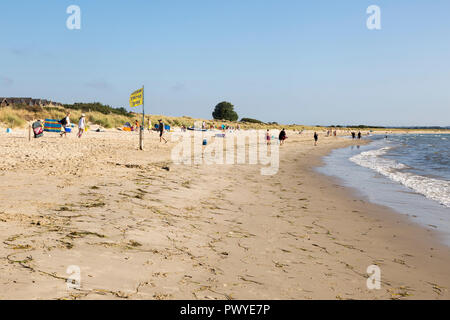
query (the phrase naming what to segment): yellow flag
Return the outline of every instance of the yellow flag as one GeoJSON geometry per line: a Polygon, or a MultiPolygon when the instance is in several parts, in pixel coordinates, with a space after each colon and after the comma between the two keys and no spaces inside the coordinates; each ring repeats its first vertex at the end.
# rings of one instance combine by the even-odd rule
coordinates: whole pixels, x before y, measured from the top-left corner
{"type": "Polygon", "coordinates": [[[143,97],[144,92],[142,87],[141,89],[137,90],[130,95],[130,107],[135,107],[139,106],[143,104],[143,100],[144,96],[143,97]]]}

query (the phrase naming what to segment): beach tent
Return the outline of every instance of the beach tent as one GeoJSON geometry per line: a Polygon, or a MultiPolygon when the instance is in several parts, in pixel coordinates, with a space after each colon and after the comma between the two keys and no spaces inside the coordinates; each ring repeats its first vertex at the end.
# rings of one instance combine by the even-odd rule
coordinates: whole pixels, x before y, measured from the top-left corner
{"type": "Polygon", "coordinates": [[[61,132],[62,128],[62,126],[59,122],[59,120],[51,119],[45,119],[44,127],[44,131],[49,132],[61,132]]]}
{"type": "Polygon", "coordinates": [[[122,130],[125,131],[132,131],[132,127],[130,123],[128,122],[126,122],[123,127],[122,130]]]}

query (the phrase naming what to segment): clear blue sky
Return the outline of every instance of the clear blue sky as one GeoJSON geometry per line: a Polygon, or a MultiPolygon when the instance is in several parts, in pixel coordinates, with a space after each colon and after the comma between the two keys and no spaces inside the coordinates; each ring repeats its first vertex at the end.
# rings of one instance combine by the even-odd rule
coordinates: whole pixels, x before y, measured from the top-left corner
{"type": "Polygon", "coordinates": [[[145,84],[147,109],[150,113],[211,118],[212,108],[222,100],[233,102],[240,116],[283,123],[316,124],[429,125],[450,125],[450,0],[347,0],[343,1],[257,0],[139,0],[117,1],[93,0],[5,0],[0,2],[0,96],[25,96],[50,99],[64,103],[98,101],[115,106],[128,106],[129,93],[145,84]],[[381,7],[382,30],[372,32],[366,28],[366,8],[373,4],[381,7]],[[66,8],[72,4],[79,5],[82,11],[81,30],[68,30],[66,8]]]}

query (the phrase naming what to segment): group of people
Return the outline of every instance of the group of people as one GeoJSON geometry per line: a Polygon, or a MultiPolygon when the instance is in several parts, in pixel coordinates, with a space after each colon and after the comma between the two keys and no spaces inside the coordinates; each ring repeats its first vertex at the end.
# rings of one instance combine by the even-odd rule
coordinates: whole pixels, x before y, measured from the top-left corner
{"type": "MultiPolygon", "coordinates": [[[[65,128],[69,128],[71,127],[70,112],[68,112],[65,117],[60,120],[59,122],[61,125],[62,129],[60,135],[62,137],[66,137],[67,135],[67,131],[69,131],[65,128]]],[[[86,115],[83,113],[79,119],[78,124],[78,129],[77,138],[81,138],[86,129],[86,115]]],[[[167,143],[167,141],[164,137],[165,130],[165,126],[161,119],[159,120],[158,121],[158,130],[160,138],[160,142],[165,141],[163,142],[167,143]]],[[[135,122],[135,127],[134,125],[135,130],[139,130],[141,127],[137,119],[135,122]]],[[[149,126],[148,128],[150,132],[152,130],[151,125],[151,121],[149,118],[149,126]]]]}
{"type": "MultiPolygon", "coordinates": [[[[287,137],[285,129],[284,128],[280,131],[279,136],[280,146],[284,144],[285,140],[289,137],[287,137]]],[[[266,140],[268,145],[270,144],[271,138],[270,132],[268,128],[267,130],[266,135],[266,140]]],[[[313,136],[314,138],[314,146],[316,146],[318,141],[318,135],[315,131],[313,136]]],[[[302,131],[298,133],[300,134],[303,133],[303,129],[302,131]]]]}
{"type": "Polygon", "coordinates": [[[328,130],[327,133],[327,137],[331,135],[335,136],[336,138],[337,134],[337,131],[336,130],[332,131],[333,130],[328,130]]]}
{"type": "MultiPolygon", "coordinates": [[[[284,128],[280,131],[278,139],[280,143],[282,146],[287,138],[286,132],[284,128]]],[[[272,137],[268,128],[266,134],[266,140],[268,146],[271,142],[272,137]]]]}
{"type": "MultiPolygon", "coordinates": [[[[71,127],[70,116],[70,112],[68,112],[64,118],[59,121],[62,127],[60,137],[67,136],[67,132],[66,128],[71,127]]],[[[78,124],[79,129],[77,135],[78,138],[81,138],[86,129],[86,117],[84,112],[79,119],[78,124]]],[[[165,130],[165,126],[161,118],[158,122],[158,126],[157,131],[159,132],[160,142],[168,143],[164,136],[165,130]]],[[[284,127],[280,132],[278,138],[280,142],[280,145],[283,145],[287,137],[284,127]]],[[[272,138],[269,129],[267,129],[266,136],[266,141],[269,146],[272,138]]],[[[358,133],[352,132],[351,133],[353,139],[361,139],[362,135],[360,131],[358,133]]],[[[314,137],[314,146],[317,146],[318,139],[319,137],[317,132],[314,132],[313,139],[314,137]]],[[[337,132],[328,130],[326,135],[330,137],[330,133],[337,137],[337,132]]],[[[148,130],[151,131],[152,130],[150,117],[148,120],[148,130]]],[[[135,125],[136,131],[141,127],[137,119],[135,125]]],[[[204,121],[202,124],[202,128],[206,128],[206,124],[204,121]]],[[[221,127],[224,131],[225,126],[221,127]]],[[[238,126],[236,129],[240,129],[238,126]]]]}
{"type": "MultiPolygon", "coordinates": [[[[60,136],[62,137],[66,137],[67,136],[67,132],[66,128],[70,128],[71,127],[70,116],[70,112],[68,112],[64,118],[59,121],[60,125],[61,123],[62,128],[60,136]]],[[[79,130],[76,137],[81,138],[86,129],[86,117],[84,113],[82,113],[80,119],[79,117],[78,126],[79,130]]]]}
{"type": "MultiPolygon", "coordinates": [[[[351,132],[352,138],[352,139],[356,139],[356,134],[355,132],[351,132]]],[[[362,135],[360,131],[359,131],[357,135],[357,138],[360,139],[361,139],[362,135]]]]}

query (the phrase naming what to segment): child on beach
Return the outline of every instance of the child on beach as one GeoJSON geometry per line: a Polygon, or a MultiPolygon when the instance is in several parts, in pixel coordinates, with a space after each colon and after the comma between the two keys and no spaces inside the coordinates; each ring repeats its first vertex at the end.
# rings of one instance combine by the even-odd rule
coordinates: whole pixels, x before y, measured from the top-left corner
{"type": "Polygon", "coordinates": [[[317,132],[314,132],[314,146],[317,146],[318,139],[318,135],[317,132]]]}
{"type": "Polygon", "coordinates": [[[267,129],[266,136],[267,145],[270,145],[271,138],[270,134],[269,129],[267,129]]]}
{"type": "Polygon", "coordinates": [[[60,123],[62,127],[62,131],[60,135],[62,138],[63,134],[65,137],[67,136],[66,127],[70,127],[71,123],[70,122],[70,112],[68,112],[65,118],[61,119],[60,122],[60,123]]]}
{"type": "Polygon", "coordinates": [[[79,120],[78,127],[79,127],[78,138],[81,138],[85,130],[86,123],[85,120],[85,114],[82,114],[79,120]]]}

